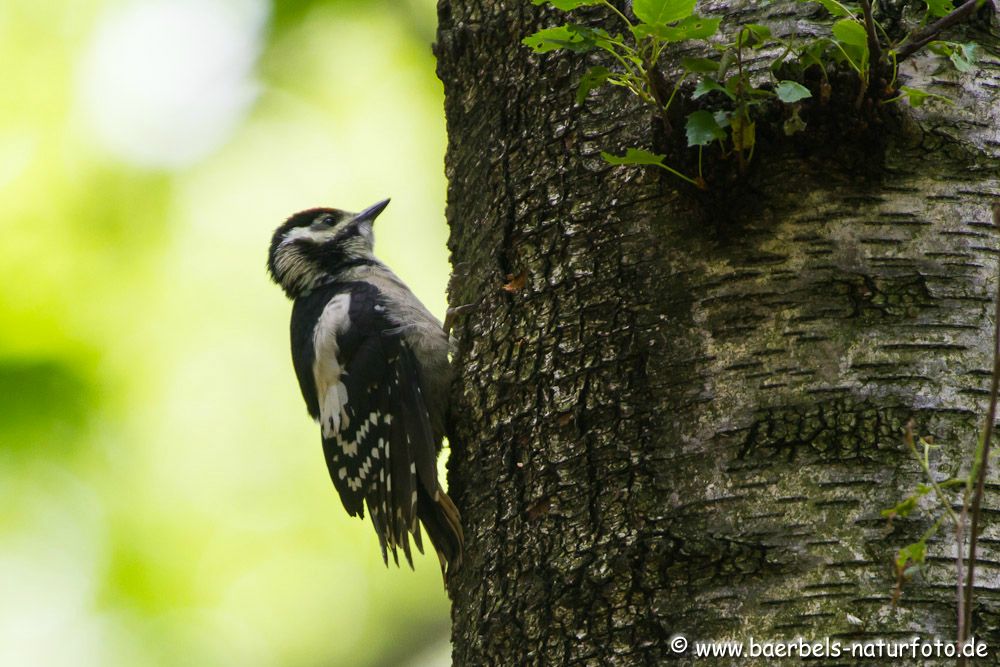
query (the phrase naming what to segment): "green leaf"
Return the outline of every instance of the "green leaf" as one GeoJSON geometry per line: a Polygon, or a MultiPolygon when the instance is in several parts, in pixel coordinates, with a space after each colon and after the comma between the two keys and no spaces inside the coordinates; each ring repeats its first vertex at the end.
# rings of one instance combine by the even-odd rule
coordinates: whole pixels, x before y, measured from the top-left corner
{"type": "Polygon", "coordinates": [[[735,49],[727,48],[723,52],[720,61],[719,70],[716,78],[719,80],[724,80],[735,59],[735,49]]]}
{"type": "Polygon", "coordinates": [[[900,86],[900,96],[891,101],[893,101],[905,98],[909,104],[915,108],[919,108],[927,101],[932,100],[941,101],[950,104],[955,104],[952,100],[942,95],[936,94],[905,86],[900,86]]]}
{"type": "Polygon", "coordinates": [[[602,4],[602,0],[531,0],[536,5],[549,4],[558,9],[565,11],[576,9],[582,6],[590,6],[602,4]]]}
{"type": "Polygon", "coordinates": [[[719,91],[724,93],[731,99],[735,99],[733,93],[714,80],[705,78],[700,81],[696,86],[694,93],[692,95],[692,99],[697,99],[712,91],[719,91]]]}
{"type": "Polygon", "coordinates": [[[930,15],[936,17],[943,17],[955,9],[954,5],[951,0],[924,0],[924,4],[927,6],[927,10],[930,15]]]}
{"type": "Polygon", "coordinates": [[[850,19],[842,19],[833,24],[832,30],[833,34],[840,42],[861,48],[867,53],[867,34],[865,28],[857,21],[850,19]]]}
{"type": "Polygon", "coordinates": [[[771,37],[771,31],[767,26],[756,24],[746,24],[740,29],[744,31],[743,44],[745,46],[758,48],[766,43],[771,37]]]}
{"type": "Polygon", "coordinates": [[[837,0],[798,0],[801,2],[808,2],[815,1],[822,5],[833,17],[850,17],[857,13],[858,9],[845,3],[838,2],[837,0]]]}
{"type": "Polygon", "coordinates": [[[898,553],[896,559],[896,563],[898,570],[903,571],[910,562],[919,565],[924,563],[926,552],[926,543],[922,540],[901,548],[898,553]]]}
{"type": "Polygon", "coordinates": [[[611,37],[606,31],[573,24],[564,25],[544,29],[522,39],[522,43],[531,48],[537,53],[545,53],[561,49],[566,49],[577,53],[589,51],[597,47],[608,48],[611,43],[619,40],[611,37]]]}
{"type": "Polygon", "coordinates": [[[776,94],[762,88],[752,87],[745,91],[747,96],[752,99],[756,98],[755,104],[759,104],[764,99],[772,97],[776,94]]]}
{"type": "Polygon", "coordinates": [[[611,50],[610,46],[612,43],[617,44],[623,44],[623,40],[620,34],[613,36],[603,29],[590,27],[571,23],[566,25],[572,33],[580,36],[585,42],[590,42],[599,47],[611,50]]]}
{"type": "MultiPolygon", "coordinates": [[[[792,115],[783,122],[783,131],[786,136],[792,136],[806,129],[806,122],[800,117],[798,107],[792,107],[792,115]]],[[[883,511],[883,516],[886,516],[885,511],[883,511]]]]}
{"type": "Polygon", "coordinates": [[[726,133],[717,123],[712,113],[701,109],[688,115],[686,126],[687,143],[689,147],[707,145],[716,140],[725,139],[726,133]]]}
{"type": "Polygon", "coordinates": [[[589,43],[578,33],[571,30],[568,25],[546,28],[522,39],[522,43],[531,48],[536,53],[545,53],[561,49],[568,49],[574,51],[588,50],[595,45],[589,43]]]}
{"type": "Polygon", "coordinates": [[[690,16],[673,26],[639,24],[632,29],[634,35],[639,39],[649,36],[653,36],[665,42],[677,42],[689,39],[702,39],[713,36],[717,31],[722,18],[709,18],[697,16],[690,16]]]}
{"type": "Polygon", "coordinates": [[[902,517],[906,517],[918,507],[919,495],[911,495],[892,508],[880,511],[882,516],[890,519],[897,516],[902,517]]]}
{"type": "Polygon", "coordinates": [[[612,73],[608,68],[601,66],[594,66],[587,70],[587,72],[581,77],[576,96],[576,102],[581,105],[585,100],[588,93],[604,84],[612,73]]]}
{"type": "Polygon", "coordinates": [[[719,62],[705,58],[696,58],[687,57],[682,58],[681,65],[686,71],[696,73],[703,73],[716,74],[719,68],[719,62]]]}
{"type": "Polygon", "coordinates": [[[928,44],[927,48],[936,55],[946,56],[950,56],[954,49],[953,47],[955,43],[943,41],[933,41],[928,44]]]}
{"type": "Polygon", "coordinates": [[[608,152],[602,151],[601,156],[605,161],[613,165],[662,165],[665,155],[656,154],[642,149],[629,148],[624,156],[616,156],[608,152]]]}
{"type": "Polygon", "coordinates": [[[633,12],[642,22],[652,25],[662,25],[683,19],[692,15],[697,0],[634,0],[632,7],[633,12]]]}
{"type": "Polygon", "coordinates": [[[865,28],[856,20],[848,19],[842,19],[833,24],[832,31],[834,36],[846,53],[852,67],[861,74],[864,70],[869,58],[867,35],[865,28]]]}
{"type": "Polygon", "coordinates": [[[787,104],[791,104],[799,101],[803,99],[810,98],[812,95],[808,88],[796,82],[788,80],[784,80],[779,82],[775,90],[778,97],[781,101],[787,104]]]}
{"type": "Polygon", "coordinates": [[[802,67],[804,69],[814,65],[824,69],[825,67],[825,54],[830,45],[830,40],[822,39],[817,39],[807,43],[805,47],[799,52],[799,60],[802,67]]]}
{"type": "Polygon", "coordinates": [[[949,57],[957,70],[963,73],[969,72],[974,68],[978,55],[977,53],[978,45],[974,43],[965,43],[963,44],[954,44],[957,48],[953,49],[949,57]]]}

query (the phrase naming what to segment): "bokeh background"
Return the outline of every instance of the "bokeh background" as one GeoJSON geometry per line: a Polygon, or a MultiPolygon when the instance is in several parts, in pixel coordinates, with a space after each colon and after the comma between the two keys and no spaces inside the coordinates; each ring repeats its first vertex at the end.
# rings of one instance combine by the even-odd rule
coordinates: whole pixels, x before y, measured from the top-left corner
{"type": "Polygon", "coordinates": [[[266,251],[272,229],[297,210],[322,204],[357,210],[389,195],[393,202],[376,224],[377,251],[440,316],[447,278],[443,99],[431,52],[435,23],[435,0],[3,0],[0,4],[0,519],[0,666],[286,665],[448,665],[448,607],[435,556],[421,557],[415,571],[384,567],[369,523],[346,517],[324,467],[317,429],[307,416],[292,371],[286,335],[290,305],[265,274],[266,251]]]}

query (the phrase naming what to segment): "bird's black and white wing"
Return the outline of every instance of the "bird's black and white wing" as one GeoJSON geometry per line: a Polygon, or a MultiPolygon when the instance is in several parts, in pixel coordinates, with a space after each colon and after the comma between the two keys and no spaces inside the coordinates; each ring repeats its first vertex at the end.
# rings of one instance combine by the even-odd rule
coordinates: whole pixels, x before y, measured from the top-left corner
{"type": "Polygon", "coordinates": [[[366,503],[386,560],[390,551],[398,564],[397,547],[401,547],[408,562],[412,563],[408,533],[422,552],[418,517],[424,524],[443,562],[461,547],[457,510],[438,485],[436,470],[437,437],[433,434],[421,388],[419,366],[402,330],[387,318],[378,288],[366,283],[349,283],[335,287],[336,293],[316,294],[310,353],[295,365],[308,405],[312,397],[321,428],[324,452],[330,475],[349,514],[362,515],[366,503]]]}

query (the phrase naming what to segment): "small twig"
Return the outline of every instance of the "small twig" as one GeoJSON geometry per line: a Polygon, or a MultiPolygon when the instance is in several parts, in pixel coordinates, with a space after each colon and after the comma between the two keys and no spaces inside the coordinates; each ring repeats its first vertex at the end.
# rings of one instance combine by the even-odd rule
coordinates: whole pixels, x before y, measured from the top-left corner
{"type": "Polygon", "coordinates": [[[907,424],[904,434],[904,439],[908,447],[920,466],[935,493],[935,495],[948,517],[953,523],[957,523],[959,519],[952,508],[950,500],[940,485],[936,480],[930,466],[928,449],[929,447],[925,440],[921,440],[924,447],[924,454],[922,455],[917,451],[915,440],[913,434],[913,420],[911,419],[907,424]]]}
{"type": "MultiPolygon", "coordinates": [[[[647,58],[644,64],[646,68],[646,80],[648,89],[650,94],[653,99],[658,110],[660,119],[666,136],[669,137],[673,132],[672,125],[670,122],[668,114],[669,102],[667,97],[664,93],[663,87],[669,85],[664,79],[662,74],[658,68],[657,63],[647,58]]],[[[670,94],[669,100],[673,100],[673,94],[670,94]]]]}
{"type": "MultiPolygon", "coordinates": [[[[971,621],[977,546],[981,508],[984,492],[993,430],[997,412],[998,395],[1000,395],[1000,284],[998,284],[996,297],[992,379],[991,384],[989,409],[983,431],[981,446],[977,448],[977,457],[973,464],[976,469],[975,490],[972,497],[969,553],[964,601],[964,622],[961,628],[964,634],[959,636],[959,644],[963,643],[971,630],[971,621]]],[[[1000,228],[1000,203],[993,206],[993,222],[995,228],[1000,228]]],[[[1000,270],[998,270],[998,281],[1000,281],[1000,270]]]]}
{"type": "Polygon", "coordinates": [[[860,0],[864,15],[864,20],[868,41],[868,45],[870,57],[870,66],[874,68],[881,66],[881,49],[878,38],[872,12],[871,0],[860,0]]]}
{"type": "Polygon", "coordinates": [[[665,170],[669,173],[677,177],[702,190],[706,190],[707,188],[703,180],[699,180],[693,179],[687,176],[673,168],[661,162],[655,163],[655,164],[665,170]]]}
{"type": "MultiPolygon", "coordinates": [[[[867,36],[868,54],[867,72],[863,71],[861,77],[861,86],[856,103],[856,108],[860,108],[873,83],[878,83],[878,78],[881,73],[881,50],[872,13],[871,0],[861,0],[865,30],[867,36]]],[[[864,71],[864,59],[862,59],[862,68],[864,71]]]]}
{"type": "Polygon", "coordinates": [[[969,17],[979,6],[981,0],[967,0],[967,1],[942,18],[914,34],[910,35],[903,46],[897,52],[897,62],[903,61],[936,39],[941,32],[969,17]]]}
{"type": "Polygon", "coordinates": [[[959,646],[964,642],[966,633],[963,582],[964,527],[968,517],[968,504],[964,503],[955,528],[956,550],[956,587],[957,609],[957,637],[959,646]]]}
{"type": "Polygon", "coordinates": [[[746,28],[741,27],[737,33],[736,50],[736,55],[738,70],[738,80],[736,88],[737,106],[737,113],[742,116],[739,128],[740,139],[737,147],[736,132],[732,132],[734,148],[736,149],[738,166],[740,174],[744,174],[746,170],[747,164],[743,151],[744,149],[743,144],[744,124],[746,121],[746,114],[743,108],[744,104],[744,76],[742,54],[742,40],[744,32],[746,28]]]}

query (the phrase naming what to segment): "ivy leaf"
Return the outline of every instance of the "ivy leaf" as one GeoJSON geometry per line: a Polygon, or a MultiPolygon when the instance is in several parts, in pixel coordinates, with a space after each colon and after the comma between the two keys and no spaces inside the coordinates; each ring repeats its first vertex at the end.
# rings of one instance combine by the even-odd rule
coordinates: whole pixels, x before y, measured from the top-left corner
{"type": "Polygon", "coordinates": [[[594,66],[587,70],[580,80],[576,95],[576,100],[577,104],[582,104],[585,100],[589,92],[603,85],[611,74],[611,70],[602,66],[594,66]]]}
{"type": "Polygon", "coordinates": [[[924,0],[924,4],[927,6],[927,10],[930,15],[936,17],[943,17],[955,9],[954,5],[951,0],[924,0]]]}
{"type": "Polygon", "coordinates": [[[687,143],[688,147],[708,145],[716,140],[725,139],[726,133],[718,124],[712,113],[701,109],[688,115],[686,126],[687,143]]]}
{"type": "Polygon", "coordinates": [[[641,24],[632,27],[633,34],[639,39],[649,36],[653,36],[665,42],[677,42],[689,39],[702,39],[713,36],[717,31],[722,18],[709,18],[697,16],[690,16],[672,26],[641,24]]]}
{"type": "Polygon", "coordinates": [[[791,104],[799,101],[803,99],[810,98],[812,95],[808,88],[796,82],[788,80],[782,80],[776,87],[775,91],[779,99],[786,104],[791,104]]]}
{"type": "Polygon", "coordinates": [[[632,148],[628,148],[624,156],[617,156],[604,151],[601,152],[601,157],[607,162],[613,165],[662,165],[665,155],[655,154],[647,150],[632,148]]]}
{"type": "Polygon", "coordinates": [[[681,65],[686,71],[694,73],[705,73],[714,74],[718,71],[720,64],[716,61],[705,58],[696,58],[686,57],[682,58],[681,65]]]}
{"type": "Polygon", "coordinates": [[[634,0],[632,7],[633,12],[642,22],[652,25],[662,25],[683,19],[692,15],[697,0],[634,0]]]}
{"type": "Polygon", "coordinates": [[[692,95],[692,99],[697,99],[713,91],[719,91],[724,93],[731,99],[735,99],[734,94],[726,88],[714,80],[706,78],[700,81],[696,86],[694,93],[692,95]]]}
{"type": "Polygon", "coordinates": [[[942,95],[931,93],[918,89],[905,86],[901,86],[899,99],[905,98],[912,107],[919,108],[926,102],[930,100],[935,100],[944,102],[950,104],[955,104],[952,100],[942,95]]]}

